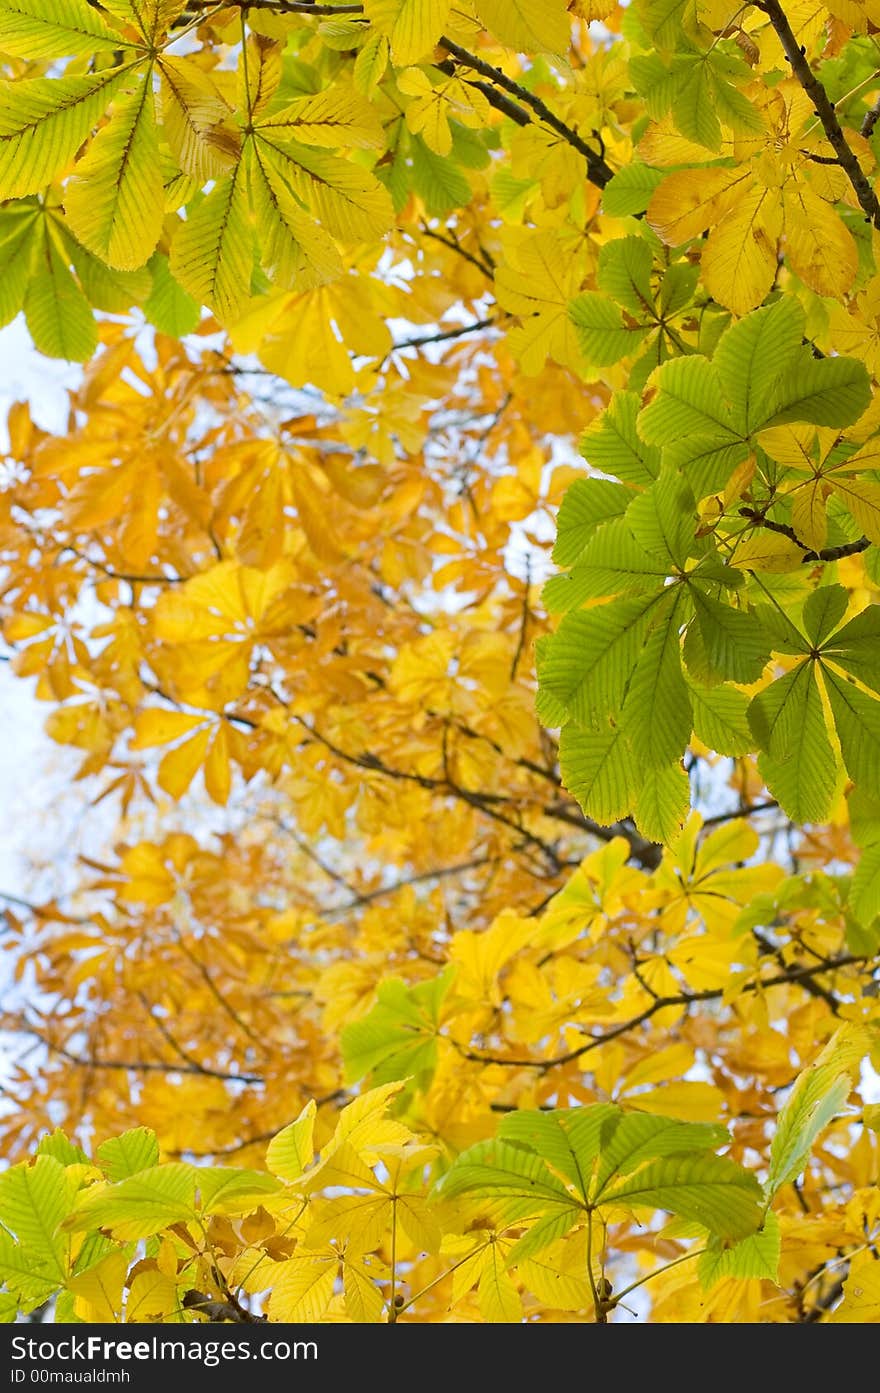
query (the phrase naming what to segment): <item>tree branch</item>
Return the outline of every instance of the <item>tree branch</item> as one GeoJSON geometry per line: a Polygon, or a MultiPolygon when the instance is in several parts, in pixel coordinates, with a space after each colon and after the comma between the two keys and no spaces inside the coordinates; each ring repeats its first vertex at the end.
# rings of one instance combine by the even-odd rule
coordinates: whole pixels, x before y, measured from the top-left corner
{"type": "Polygon", "coordinates": [[[206,965],[187,948],[182,935],[178,932],[176,936],[179,949],[187,959],[195,968],[205,983],[209,991],[220,1007],[229,1017],[233,1022],[253,1043],[262,1048],[262,1043],[257,1035],[242,1018],[216,985],[206,965]]]}
{"type": "Polygon", "coordinates": [[[469,81],[468,85],[482,92],[491,106],[510,119],[521,128],[531,124],[531,118],[525,110],[510,98],[499,92],[487,82],[481,81],[469,81]]]}
{"type": "Polygon", "coordinates": [[[614,171],[607,164],[603,156],[594,150],[571,128],[561,121],[539,97],[511,79],[504,73],[463,48],[444,35],[438,40],[438,46],[443,48],[459,62],[477,72],[496,88],[501,88],[519,102],[531,108],[543,123],[551,128],[586,159],[588,180],[600,188],[604,188],[613,176],[614,171]]]}
{"type": "Polygon", "coordinates": [[[767,15],[778,37],[794,74],[809,97],[840,165],[846,174],[867,219],[880,229],[880,203],[854,152],[847,140],[825,88],[813,72],[804,52],[796,39],[789,21],[778,0],[755,0],[756,7],[767,15]]]}
{"type": "MultiPolygon", "coordinates": [[[[545,1060],[501,1057],[466,1049],[447,1037],[463,1058],[479,1063],[501,1065],[513,1068],[531,1068],[543,1073],[551,1069],[571,1062],[644,1024],[659,1011],[668,1008],[721,999],[725,989],[718,988],[694,992],[685,991],[677,995],[656,997],[645,1010],[623,1023],[592,1037],[583,1045],[545,1060]]],[[[774,977],[755,980],[743,986],[743,993],[751,993],[777,986],[801,984],[824,972],[835,971],[845,966],[870,961],[865,955],[844,955],[828,963],[789,970],[774,977]]]]}
{"type": "Polygon", "coordinates": [[[845,557],[861,553],[868,549],[872,542],[864,536],[855,541],[834,547],[828,547],[806,552],[802,559],[802,563],[821,562],[832,562],[845,557]]]}
{"type": "Polygon", "coordinates": [[[751,521],[756,525],[786,537],[794,543],[800,550],[807,552],[809,547],[799,538],[791,525],[779,523],[767,518],[763,512],[747,506],[739,508],[739,514],[751,521]]]}
{"type": "Polygon", "coordinates": [[[465,325],[442,331],[432,334],[401,341],[393,344],[384,361],[393,353],[403,349],[414,348],[458,338],[495,326],[498,322],[493,318],[484,318],[465,325]]]}
{"type": "Polygon", "coordinates": [[[867,139],[871,136],[877,123],[880,118],[880,97],[878,97],[873,105],[866,114],[862,123],[860,134],[867,139]]]}
{"type": "Polygon", "coordinates": [[[195,1311],[205,1315],[207,1323],[260,1323],[268,1320],[267,1315],[256,1315],[249,1312],[244,1308],[230,1301],[216,1300],[194,1288],[185,1292],[182,1299],[182,1306],[186,1309],[195,1311]]]}
{"type": "Polygon", "coordinates": [[[849,556],[859,554],[868,549],[871,544],[870,540],[864,536],[854,541],[836,546],[811,550],[798,536],[790,525],[776,522],[768,518],[758,510],[747,507],[742,507],[738,510],[740,515],[752,521],[756,525],[784,536],[793,542],[803,552],[802,563],[831,562],[849,556]]]}
{"type": "Polygon", "coordinates": [[[188,577],[176,575],[169,576],[156,573],[134,573],[120,572],[89,556],[72,545],[66,544],[61,549],[59,557],[68,552],[111,579],[124,582],[132,585],[139,584],[172,585],[185,583],[188,577]]]}
{"type": "Polygon", "coordinates": [[[153,1072],[167,1074],[174,1073],[198,1075],[215,1078],[225,1081],[262,1087],[266,1080],[260,1075],[235,1074],[221,1071],[195,1063],[186,1063],[136,1060],[103,1060],[78,1056],[63,1046],[56,1043],[31,1024],[25,1023],[19,1029],[35,1038],[47,1049],[73,1066],[89,1070],[127,1071],[145,1073],[153,1072]]]}
{"type": "Polygon", "coordinates": [[[482,249],[482,253],[486,260],[482,260],[462,246],[452,235],[446,236],[422,223],[420,230],[422,235],[442,244],[470,263],[484,274],[490,281],[494,276],[494,265],[490,262],[488,252],[482,249]]]}
{"type": "MultiPolygon", "coordinates": [[[[841,1003],[834,993],[820,983],[807,978],[800,983],[808,993],[824,1001],[835,1016],[839,1016],[841,1003]]],[[[752,935],[764,954],[771,955],[783,970],[787,970],[782,946],[774,944],[757,928],[753,928],[752,935]]]]}
{"type": "Polygon", "coordinates": [[[389,885],[354,894],[352,899],[346,904],[330,909],[322,914],[322,918],[330,922],[356,908],[393,895],[409,886],[449,877],[486,866],[497,864],[501,858],[485,855],[457,864],[415,874],[398,880],[389,885]]]}

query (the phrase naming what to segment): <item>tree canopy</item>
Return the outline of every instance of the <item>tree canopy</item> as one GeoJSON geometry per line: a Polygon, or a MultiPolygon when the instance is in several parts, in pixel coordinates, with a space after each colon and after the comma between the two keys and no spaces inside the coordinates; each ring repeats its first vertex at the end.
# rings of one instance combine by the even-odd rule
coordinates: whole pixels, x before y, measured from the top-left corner
{"type": "Polygon", "coordinates": [[[48,431],[27,401],[11,407],[0,497],[0,613],[5,659],[47,705],[48,734],[78,751],[82,807],[112,808],[115,836],[56,899],[6,898],[7,1065],[0,1096],[0,1317],[49,1308],[57,1321],[463,1321],[880,1321],[878,1135],[880,880],[880,7],[875,0],[631,0],[371,0],[331,5],[299,0],[0,0],[0,323],[22,316],[40,354],[83,364],[63,432],[48,431]]]}

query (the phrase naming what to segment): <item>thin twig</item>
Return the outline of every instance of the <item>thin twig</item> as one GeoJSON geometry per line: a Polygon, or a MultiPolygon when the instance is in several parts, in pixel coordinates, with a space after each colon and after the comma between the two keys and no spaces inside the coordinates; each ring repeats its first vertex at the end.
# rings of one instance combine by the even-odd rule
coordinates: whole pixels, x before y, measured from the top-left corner
{"type": "Polygon", "coordinates": [[[495,87],[500,87],[522,104],[530,107],[542,121],[585,157],[587,164],[587,178],[600,188],[604,188],[613,176],[613,171],[602,156],[594,150],[571,128],[561,121],[539,97],[511,79],[501,70],[485,62],[444,35],[439,38],[438,44],[465,66],[477,72],[495,87]]]}
{"type": "Polygon", "coordinates": [[[880,229],[880,203],[853,150],[847,140],[825,88],[813,72],[805,53],[796,39],[790,23],[778,0],[755,0],[756,7],[767,15],[779,39],[793,73],[810,99],[840,165],[846,174],[867,219],[880,229]]]}
{"type": "Polygon", "coordinates": [[[393,344],[386,358],[393,353],[404,349],[417,348],[427,345],[454,339],[478,332],[484,329],[497,326],[497,320],[493,318],[484,318],[465,325],[428,335],[416,337],[393,344]]]}
{"type": "Polygon", "coordinates": [[[422,235],[442,244],[470,263],[490,279],[494,279],[494,264],[490,261],[488,252],[481,248],[481,252],[484,260],[470,252],[459,243],[456,238],[451,235],[447,237],[423,223],[420,228],[422,235]]]}
{"type": "MultiPolygon", "coordinates": [[[[553,1068],[573,1062],[584,1055],[637,1028],[648,1021],[660,1010],[720,999],[724,996],[725,987],[656,997],[646,1009],[623,1023],[590,1038],[585,1044],[548,1059],[507,1058],[466,1049],[453,1040],[449,1040],[464,1058],[478,1063],[500,1065],[513,1068],[531,1068],[543,1073],[553,1068]]],[[[869,961],[865,955],[843,955],[829,964],[822,964],[790,970],[771,978],[760,979],[746,984],[742,989],[744,994],[784,985],[798,985],[822,973],[869,961]]]]}
{"type": "Polygon", "coordinates": [[[151,1072],[167,1074],[175,1073],[199,1075],[236,1083],[257,1086],[263,1086],[266,1080],[260,1075],[234,1074],[213,1069],[196,1063],[190,1064],[185,1063],[133,1060],[104,1060],[79,1056],[53,1041],[32,1025],[26,1024],[23,1031],[36,1039],[47,1049],[75,1067],[91,1070],[124,1071],[146,1073],[151,1072]]]}

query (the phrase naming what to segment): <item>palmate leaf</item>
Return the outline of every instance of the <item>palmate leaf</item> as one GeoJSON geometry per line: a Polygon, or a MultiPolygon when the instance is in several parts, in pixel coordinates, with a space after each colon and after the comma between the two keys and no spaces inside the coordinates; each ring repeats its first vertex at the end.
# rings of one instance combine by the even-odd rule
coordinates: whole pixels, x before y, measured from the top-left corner
{"type": "Polygon", "coordinates": [[[591,366],[604,366],[616,363],[624,357],[635,353],[649,331],[649,326],[638,324],[628,325],[616,305],[603,295],[593,292],[584,292],[570,302],[568,312],[586,363],[591,366]]]}
{"type": "Polygon", "coordinates": [[[74,1309],[78,1317],[92,1322],[115,1323],[117,1314],[123,1306],[123,1291],[130,1261],[128,1253],[123,1249],[115,1248],[76,1276],[68,1279],[67,1290],[75,1299],[74,1309]]]}
{"type": "Polygon", "coordinates": [[[766,420],[776,380],[799,354],[804,330],[804,311],[796,297],[784,297],[772,305],[748,315],[730,328],[721,338],[712,360],[718,372],[724,394],[731,405],[736,429],[747,436],[766,420]]]}
{"type": "Polygon", "coordinates": [[[693,495],[687,483],[674,470],[664,469],[650,488],[636,497],[627,510],[627,523],[637,543],[648,553],[665,561],[670,574],[674,569],[683,570],[690,555],[701,550],[701,543],[694,539],[696,509],[693,495]]]}
{"type": "Polygon", "coordinates": [[[769,397],[770,413],[763,423],[765,429],[789,422],[805,422],[833,427],[845,427],[857,421],[871,401],[871,385],[865,365],[857,359],[841,357],[818,360],[804,352],[778,379],[769,397]]]}
{"type": "MultiPolygon", "coordinates": [[[[750,611],[736,610],[713,599],[696,587],[691,586],[696,615],[696,621],[705,656],[712,674],[717,678],[744,683],[757,681],[770,657],[770,645],[759,621],[750,611]]],[[[686,643],[685,656],[687,660],[689,651],[686,643]]]]}
{"type": "Polygon", "coordinates": [[[690,694],[694,732],[706,746],[720,754],[730,756],[742,755],[753,750],[753,737],[748,724],[748,696],[733,687],[722,686],[706,687],[688,677],[687,682],[690,694]]]}
{"type": "MultiPolygon", "coordinates": [[[[457,162],[433,151],[420,136],[409,133],[409,147],[411,155],[411,189],[422,199],[429,214],[442,217],[454,208],[467,206],[471,196],[471,185],[457,162]]],[[[408,182],[399,202],[404,202],[409,190],[408,182]]]]}
{"type": "Polygon", "coordinates": [[[70,361],[84,362],[93,354],[98,342],[97,327],[89,304],[58,250],[48,229],[44,228],[42,238],[35,249],[33,273],[25,297],[24,308],[28,329],[38,350],[50,357],[64,358],[70,361]]]}
{"type": "Polygon", "coordinates": [[[169,336],[180,338],[194,331],[201,317],[200,305],[176,282],[169,269],[168,258],[157,252],[150,261],[148,267],[152,277],[152,288],[142,307],[147,320],[161,332],[169,336]]]}
{"type": "Polygon", "coordinates": [[[117,1137],[106,1140],[97,1148],[97,1157],[110,1181],[117,1182],[157,1165],[159,1161],[159,1147],[155,1132],[146,1126],[131,1129],[117,1137]]]}
{"type": "Polygon", "coordinates": [[[639,782],[639,770],[630,745],[622,729],[587,730],[574,724],[568,724],[562,729],[559,745],[560,770],[563,783],[576,799],[586,815],[603,825],[608,825],[627,814],[639,782]]]}
{"type": "Polygon", "coordinates": [[[596,1203],[603,1198],[615,1177],[626,1176],[636,1171],[647,1161],[667,1156],[691,1153],[705,1153],[729,1142],[727,1130],[717,1124],[693,1123],[639,1112],[627,1114],[618,1108],[613,1122],[604,1124],[600,1160],[591,1197],[596,1203]]]}
{"type": "Polygon", "coordinates": [[[35,243],[35,233],[40,214],[35,205],[22,204],[9,207],[0,214],[0,328],[10,323],[22,309],[28,288],[35,243]]]}
{"type": "Polygon", "coordinates": [[[94,76],[77,76],[0,82],[0,199],[16,198],[41,191],[70,163],[128,73],[127,68],[116,68],[94,76]]]}
{"type": "Polygon", "coordinates": [[[318,1322],[325,1313],[333,1296],[340,1258],[334,1249],[310,1255],[304,1254],[278,1264],[273,1273],[273,1283],[268,1305],[270,1319],[280,1322],[318,1322]]]}
{"type": "Polygon", "coordinates": [[[595,533],[603,523],[624,514],[633,497],[632,491],[624,485],[611,480],[597,479],[577,479],[567,490],[557,515],[557,536],[553,551],[553,560],[560,566],[573,566],[586,550],[595,533]]]}
{"type": "Polygon", "coordinates": [[[691,734],[692,726],[690,695],[682,673],[680,627],[686,596],[679,590],[648,637],[634,669],[623,706],[623,721],[634,755],[641,766],[659,770],[681,758],[691,734]]]}
{"type": "Polygon", "coordinates": [[[633,313],[638,320],[656,320],[651,280],[653,253],[648,243],[639,237],[630,236],[608,242],[600,249],[596,277],[599,287],[610,299],[633,313]]]}
{"type": "Polygon", "coordinates": [[[713,1150],[729,1140],[725,1129],[709,1124],[684,1122],[646,1113],[626,1113],[615,1105],[600,1104],[582,1108],[513,1114],[505,1118],[494,1141],[482,1142],[462,1153],[435,1188],[441,1197],[473,1196],[496,1223],[536,1221],[511,1252],[511,1262],[534,1255],[592,1212],[627,1207],[663,1209],[699,1223],[722,1238],[737,1238],[756,1231],[761,1221],[760,1188],[754,1177],[730,1160],[715,1155],[713,1150]]]}
{"type": "Polygon", "coordinates": [[[117,1239],[139,1239],[158,1232],[176,1222],[196,1219],[195,1198],[198,1169],[182,1161],[150,1167],[116,1184],[105,1183],[90,1187],[79,1195],[73,1208],[64,1221],[63,1228],[75,1232],[86,1232],[98,1229],[111,1229],[117,1239]]]}
{"type": "Polygon", "coordinates": [[[711,1155],[675,1156],[651,1161],[632,1176],[627,1176],[605,1190],[601,1204],[608,1207],[622,1205],[665,1210],[697,1223],[724,1238],[739,1238],[758,1230],[762,1215],[759,1205],[761,1190],[755,1177],[727,1158],[711,1155]]]}
{"type": "Polygon", "coordinates": [[[294,193],[332,236],[346,243],[377,240],[389,230],[393,220],[393,209],[388,193],[371,172],[338,156],[285,137],[283,131],[277,133],[270,127],[261,126],[258,133],[259,145],[269,147],[268,158],[294,193]]]}
{"type": "MultiPolygon", "coordinates": [[[[665,584],[672,567],[667,558],[648,553],[633,535],[629,516],[608,519],[607,527],[599,528],[569,572],[567,579],[578,596],[578,604],[587,599],[601,599],[605,596],[626,595],[630,592],[653,591],[665,584]]],[[[547,593],[553,596],[553,583],[562,578],[552,577],[547,584],[547,593]]],[[[564,609],[572,609],[571,602],[564,609]]]]}
{"type": "Polygon", "coordinates": [[[117,50],[126,47],[126,39],[106,23],[99,11],[85,0],[0,0],[0,51],[10,56],[18,56],[33,60],[59,58],[75,55],[117,50]]]}
{"type": "Polygon", "coordinates": [[[162,229],[164,213],[164,190],[155,120],[155,104],[149,71],[137,89],[119,102],[110,122],[97,133],[65,191],[65,207],[71,228],[83,245],[108,266],[123,270],[134,270],[146,264],[155,249],[162,229]]]}
{"type": "Polygon", "coordinates": [[[412,1076],[421,1084],[425,1083],[436,1065],[438,1030],[441,1006],[455,976],[455,967],[450,965],[434,978],[410,988],[399,978],[388,979],[378,986],[376,1004],[367,1015],[345,1027],[341,1034],[341,1043],[348,1081],[356,1081],[369,1074],[376,1085],[412,1076]]]}
{"type": "Polygon", "coordinates": [[[570,42],[570,20],[564,0],[475,0],[477,12],[485,28],[502,42],[517,50],[565,54],[570,42]]]}
{"type": "Polygon", "coordinates": [[[768,1202],[783,1185],[797,1178],[804,1169],[817,1139],[844,1105],[853,1087],[862,1060],[870,1047],[870,1037],[865,1027],[859,1024],[849,1023],[838,1029],[812,1065],[800,1074],[780,1112],[771,1146],[769,1170],[765,1188],[768,1202]]]}
{"type": "MultiPolygon", "coordinates": [[[[805,632],[814,645],[823,645],[823,652],[827,649],[826,640],[838,626],[844,615],[849,603],[849,594],[843,586],[834,584],[821,586],[808,597],[804,605],[803,619],[805,632]]],[[[874,625],[874,631],[880,638],[880,626],[874,625]]],[[[877,607],[875,618],[880,618],[880,607],[877,607]]],[[[862,612],[870,617],[871,609],[862,612]]]]}
{"type": "Polygon", "coordinates": [[[613,1131],[620,1124],[620,1108],[612,1104],[596,1104],[589,1107],[547,1111],[519,1110],[504,1116],[498,1128],[498,1138],[518,1143],[539,1155],[572,1184],[585,1202],[589,1196],[593,1163],[603,1145],[603,1135],[613,1131]]]}
{"type": "Polygon", "coordinates": [[[166,32],[177,15],[185,8],[186,0],[106,0],[104,8],[120,19],[138,29],[148,41],[154,41],[166,32]]]}
{"type": "Polygon", "coordinates": [[[52,221],[57,244],[63,248],[62,254],[68,255],[84,295],[92,308],[114,314],[129,313],[133,305],[140,305],[150,295],[151,277],[147,265],[135,271],[121,271],[110,268],[91,253],[71,235],[61,217],[55,217],[52,221]]]}
{"type": "Polygon", "coordinates": [[[405,66],[415,63],[431,50],[444,30],[450,12],[451,0],[364,0],[364,13],[373,28],[389,40],[392,59],[396,66],[405,66]]]}
{"type": "Polygon", "coordinates": [[[792,750],[798,738],[798,730],[805,720],[810,701],[810,694],[815,685],[815,678],[812,664],[804,661],[761,692],[753,700],[749,709],[749,722],[758,746],[776,758],[783,758],[792,750]]]}
{"type": "Polygon", "coordinates": [[[627,687],[649,627],[657,617],[657,607],[663,591],[618,600],[586,611],[579,611],[566,616],[549,643],[540,650],[540,691],[538,702],[539,714],[544,714],[546,701],[563,708],[574,721],[584,725],[604,725],[609,717],[620,710],[627,687]]]}
{"type": "Polygon", "coordinates": [[[666,176],[664,170],[652,168],[646,164],[636,161],[631,164],[625,165],[616,173],[603,190],[603,207],[608,216],[617,218],[642,213],[646,210],[656,189],[666,176]]]}
{"type": "Polygon", "coordinates": [[[232,321],[245,304],[249,293],[254,265],[254,240],[244,187],[244,175],[239,166],[231,176],[217,181],[208,195],[188,212],[187,220],[178,228],[172,244],[170,262],[171,273],[196,300],[209,306],[222,323],[232,321]]]}
{"type": "Polygon", "coordinates": [[[690,781],[682,763],[678,762],[661,768],[648,767],[641,770],[633,806],[633,815],[638,830],[647,840],[668,845],[674,840],[686,822],[690,811],[690,781]]]}
{"type": "Polygon", "coordinates": [[[12,1292],[18,1304],[39,1304],[49,1299],[57,1289],[63,1278],[60,1272],[49,1273],[46,1259],[38,1256],[34,1251],[18,1243],[4,1230],[0,1229],[0,1283],[12,1292]]]}
{"type": "Polygon", "coordinates": [[[803,311],[789,299],[782,299],[772,305],[752,312],[727,329],[719,340],[712,361],[700,355],[680,357],[658,367],[648,381],[657,391],[638,416],[638,433],[648,444],[665,447],[665,463],[686,474],[697,499],[724,486],[734,468],[748,457],[751,437],[762,429],[796,421],[838,427],[850,425],[863,413],[871,397],[865,366],[855,359],[841,357],[816,360],[802,344],[803,311]]]}
{"type": "Polygon", "coordinates": [[[765,719],[772,727],[768,745],[769,753],[762,753],[758,761],[758,769],[768,788],[788,815],[798,823],[822,821],[827,817],[836,794],[838,781],[838,761],[829,739],[819,688],[810,664],[803,664],[795,673],[786,675],[795,680],[782,691],[784,677],[754,699],[756,703],[765,698],[764,704],[756,709],[756,725],[762,729],[765,719]]]}
{"type": "Polygon", "coordinates": [[[241,134],[232,124],[230,108],[213,83],[192,61],[164,55],[158,65],[162,80],[162,133],[182,171],[201,185],[210,179],[219,178],[229,172],[241,153],[241,134]]]}
{"type": "Polygon", "coordinates": [[[64,1166],[77,1165],[89,1165],[88,1155],[68,1137],[60,1128],[56,1128],[53,1132],[42,1137],[36,1148],[36,1154],[52,1156],[64,1166]]]}
{"type": "Polygon", "coordinates": [[[645,442],[636,428],[641,399],[633,392],[616,392],[607,408],[581,438],[579,450],[590,465],[629,484],[647,487],[660,472],[661,454],[660,449],[645,442]]]}
{"type": "MultiPolygon", "coordinates": [[[[812,636],[816,643],[822,643],[823,658],[839,665],[865,685],[880,693],[880,605],[871,604],[823,643],[823,635],[817,630],[812,636]]],[[[848,603],[848,594],[843,587],[833,586],[814,592],[817,596],[841,591],[848,603]]],[[[838,594],[835,603],[838,620],[842,617],[841,600],[838,594]]]]}
{"type": "Polygon", "coordinates": [[[708,64],[703,55],[694,55],[694,61],[689,62],[686,70],[680,73],[680,80],[674,99],[674,114],[676,125],[683,135],[713,151],[720,150],[722,133],[720,122],[716,113],[713,99],[714,91],[708,64]]]}
{"type": "Polygon", "coordinates": [[[864,693],[853,684],[844,680],[823,663],[822,672],[846,769],[853,781],[875,788],[880,784],[880,702],[864,693]]]}
{"type": "Polygon", "coordinates": [[[314,1157],[314,1125],[317,1108],[313,1098],[305,1106],[297,1118],[274,1137],[267,1148],[266,1163],[271,1173],[287,1181],[298,1181],[314,1157]]]}
{"type": "Polygon", "coordinates": [[[254,1171],[231,1167],[207,1167],[201,1166],[196,1169],[198,1207],[203,1214],[240,1214],[252,1211],[264,1196],[273,1194],[281,1188],[280,1181],[274,1176],[262,1171],[254,1171]]]}
{"type": "Polygon", "coordinates": [[[678,441],[684,436],[696,437],[717,446],[733,444],[741,436],[723,393],[721,377],[716,367],[702,356],[690,356],[673,360],[659,367],[652,375],[650,382],[656,389],[656,396],[641,412],[638,419],[638,434],[649,444],[668,445],[678,441]]]}
{"type": "Polygon", "coordinates": [[[247,165],[250,196],[256,222],[258,247],[261,264],[266,267],[275,283],[282,287],[295,285],[300,289],[311,288],[334,279],[343,273],[343,264],[336,246],[329,234],[307,213],[289,190],[270,147],[264,143],[248,142],[247,165]]]}
{"type": "Polygon", "coordinates": [[[17,1238],[22,1246],[31,1252],[47,1277],[63,1281],[67,1272],[67,1237],[58,1230],[70,1210],[77,1184],[64,1165],[52,1156],[44,1154],[37,1157],[33,1164],[24,1162],[11,1167],[0,1175],[0,1223],[17,1238]]]}
{"type": "MultiPolygon", "coordinates": [[[[850,886],[849,897],[849,907],[861,926],[869,931],[880,913],[880,841],[864,848],[850,886]]],[[[876,951],[878,935],[868,935],[869,940],[868,951],[876,951]]]]}
{"type": "Polygon", "coordinates": [[[846,1278],[843,1283],[843,1300],[828,1318],[831,1323],[846,1323],[863,1324],[880,1322],[880,1266],[877,1262],[873,1251],[870,1247],[867,1251],[856,1252],[852,1259],[846,1278]]]}
{"type": "Polygon", "coordinates": [[[649,555],[633,536],[628,518],[616,517],[600,528],[567,575],[552,577],[545,587],[544,599],[551,610],[568,610],[582,604],[584,600],[643,591],[656,591],[664,582],[671,569],[668,561],[649,555]]]}
{"type": "Polygon", "coordinates": [[[282,139],[292,138],[306,145],[339,148],[381,149],[383,142],[383,131],[374,105],[350,89],[342,87],[327,89],[319,93],[298,98],[260,122],[260,131],[282,139]]]}
{"type": "Polygon", "coordinates": [[[14,1293],[8,1292],[0,1292],[0,1323],[7,1324],[14,1323],[20,1313],[20,1304],[14,1293]]]}
{"type": "Polygon", "coordinates": [[[574,1221],[579,1211],[578,1203],[566,1186],[549,1171],[541,1156],[498,1138],[480,1142],[464,1151],[437,1184],[436,1191],[439,1196],[449,1198],[478,1193],[481,1201],[507,1222],[550,1213],[555,1217],[564,1215],[574,1221]]]}
{"type": "Polygon", "coordinates": [[[767,1212],[760,1229],[732,1243],[725,1242],[715,1237],[711,1238],[697,1265],[698,1276],[704,1289],[708,1290],[718,1281],[728,1278],[777,1281],[781,1247],[781,1237],[778,1220],[772,1212],[767,1212]]]}

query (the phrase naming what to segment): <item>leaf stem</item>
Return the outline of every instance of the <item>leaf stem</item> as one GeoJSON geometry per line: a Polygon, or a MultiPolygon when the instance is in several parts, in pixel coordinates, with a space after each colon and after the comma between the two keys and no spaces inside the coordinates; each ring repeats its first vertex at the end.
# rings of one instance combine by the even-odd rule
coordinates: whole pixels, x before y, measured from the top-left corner
{"type": "Polygon", "coordinates": [[[586,1258],[587,1274],[593,1300],[597,1325],[608,1323],[607,1312],[600,1296],[593,1271],[593,1209],[587,1209],[587,1247],[586,1258]]]}
{"type": "Polygon", "coordinates": [[[693,1250],[652,1271],[631,1284],[613,1297],[615,1304],[619,1304],[622,1299],[641,1286],[655,1277],[668,1271],[684,1262],[703,1255],[707,1251],[706,1247],[697,1250],[693,1250]]]}

